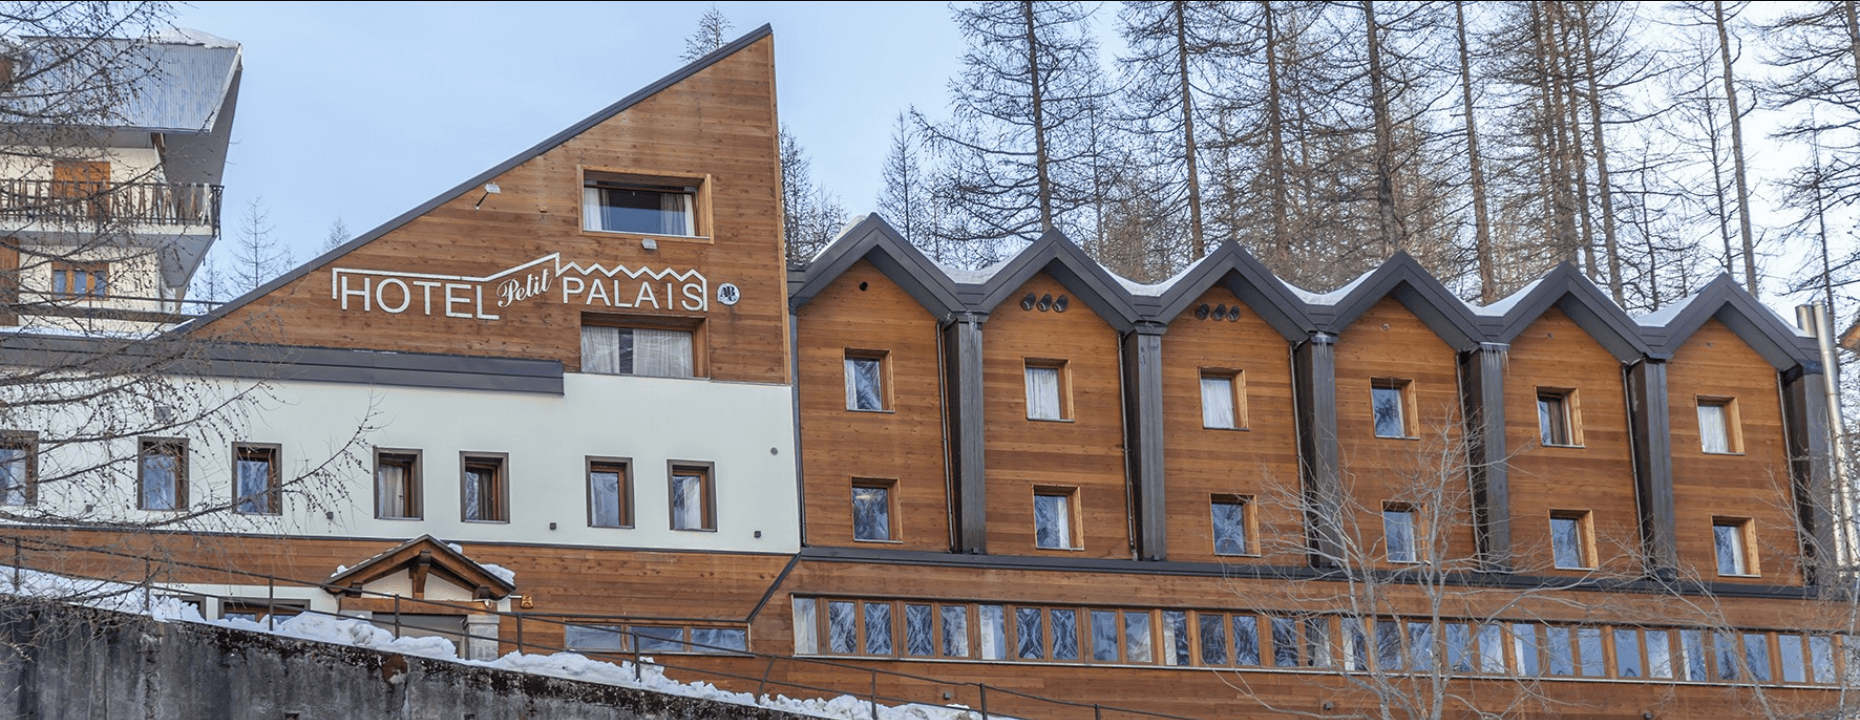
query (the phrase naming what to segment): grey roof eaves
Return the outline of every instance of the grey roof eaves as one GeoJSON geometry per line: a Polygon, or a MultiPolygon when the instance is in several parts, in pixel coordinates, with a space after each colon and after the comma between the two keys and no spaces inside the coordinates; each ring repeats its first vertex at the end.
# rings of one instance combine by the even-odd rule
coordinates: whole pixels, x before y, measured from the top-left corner
{"type": "Polygon", "coordinates": [[[790,291],[790,310],[799,310],[860,260],[867,260],[908,293],[934,316],[941,319],[966,310],[949,276],[903,238],[875,212],[849,227],[808,265],[804,279],[790,291]]]}
{"type": "Polygon", "coordinates": [[[1161,297],[1149,318],[1166,325],[1171,322],[1217,283],[1223,285],[1289,341],[1302,342],[1317,328],[1304,312],[1304,306],[1268,269],[1249,253],[1232,241],[1226,241],[1192,271],[1177,280],[1161,297]]]}
{"type": "Polygon", "coordinates": [[[1718,319],[1778,371],[1789,371],[1799,366],[1820,369],[1820,359],[1811,339],[1802,337],[1747,292],[1729,274],[1722,274],[1696,293],[1695,298],[1662,327],[1650,328],[1660,341],[1657,349],[1670,356],[1710,319],[1718,319]]]}
{"type": "Polygon", "coordinates": [[[369,243],[498,176],[554,148],[656,94],[692,76],[725,58],[772,34],[772,26],[765,24],[755,30],[635,92],[518,154],[364,234],[313,259],[235,299],[176,328],[174,332],[189,332],[205,326],[221,317],[303,277],[327,263],[369,243]]]}
{"type": "Polygon", "coordinates": [[[969,305],[973,313],[990,313],[1033,277],[1043,271],[1047,272],[1073,293],[1118,332],[1128,332],[1141,320],[1126,291],[1104,268],[1058,230],[1049,230],[1025,248],[987,282],[974,287],[981,292],[969,305]]]}
{"type": "MultiPolygon", "coordinates": [[[[1398,251],[1340,301],[1328,307],[1330,311],[1320,327],[1325,332],[1340,334],[1379,301],[1392,295],[1445,342],[1457,350],[1470,350],[1484,339],[1484,334],[1465,302],[1452,294],[1405,251],[1398,251]]],[[[1315,320],[1326,315],[1318,310],[1327,306],[1310,305],[1307,312],[1315,320]]]]}
{"type": "Polygon", "coordinates": [[[1627,363],[1638,361],[1650,353],[1650,348],[1631,318],[1575,267],[1567,262],[1560,264],[1538,282],[1528,295],[1515,305],[1499,319],[1499,327],[1490,335],[1492,342],[1511,343],[1551,307],[1558,308],[1620,362],[1627,363]]]}

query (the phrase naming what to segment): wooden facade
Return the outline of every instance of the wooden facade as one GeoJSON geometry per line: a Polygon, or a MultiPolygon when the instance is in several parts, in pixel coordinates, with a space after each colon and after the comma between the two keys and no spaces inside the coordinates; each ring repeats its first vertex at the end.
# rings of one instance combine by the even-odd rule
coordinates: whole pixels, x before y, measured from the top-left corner
{"type": "MultiPolygon", "coordinates": [[[[1224,245],[1167,284],[1144,286],[1118,280],[1057,232],[986,272],[938,268],[875,215],[861,220],[804,267],[783,267],[772,37],[765,28],[293,273],[185,331],[321,353],[371,370],[312,376],[310,382],[414,386],[413,395],[604,392],[614,412],[649,407],[695,429],[646,462],[587,456],[587,493],[548,498],[549,510],[456,529],[463,556],[516,571],[498,634],[503,652],[544,645],[618,658],[643,649],[597,646],[574,632],[641,626],[735,633],[741,652],[663,651],[691,678],[791,695],[877,692],[926,704],[957,703],[1025,717],[1087,717],[1096,705],[1191,717],[1281,717],[1365,713],[1392,697],[1536,718],[1743,717],[1754,702],[1799,709],[1833,705],[1848,672],[1851,627],[1827,611],[1828,512],[1813,508],[1824,475],[1814,346],[1727,280],[1717,282],[1667,316],[1631,319],[1569,266],[1497,306],[1469,307],[1402,254],[1345,288],[1322,296],[1287,287],[1238,246],[1224,245]],[[696,236],[587,230],[585,199],[595,175],[694,187],[696,236]],[[691,330],[696,377],[673,381],[595,377],[585,326],[691,330]],[[792,390],[792,405],[758,410],[793,421],[793,442],[750,449],[795,466],[791,477],[723,455],[746,441],[715,429],[721,417],[769,400],[739,386],[792,390]],[[652,287],[593,296],[587,265],[703,275],[702,300],[652,287]],[[596,524],[594,467],[625,466],[625,507],[593,542],[557,540],[558,522],[596,524]],[[585,284],[569,293],[559,273],[495,302],[502,281],[569,266],[585,284]],[[408,381],[380,358],[404,355],[443,378],[408,381]],[[981,693],[977,683],[1079,705],[981,693]],[[1439,674],[1451,696],[1417,696],[1439,674]],[[702,488],[706,512],[680,519],[702,488]],[[668,506],[632,513],[653,492],[668,506]],[[1725,571],[1727,540],[1745,563],[1725,571]],[[678,494],[695,466],[702,481],[678,494]]],[[[314,583],[409,539],[336,530],[164,535],[121,542],[204,567],[232,567],[314,583]]],[[[261,587],[185,563],[164,582],[261,587]]],[[[409,535],[427,534],[432,518],[392,518],[409,535]]],[[[452,493],[451,478],[427,478],[428,494],[452,493]]],[[[427,447],[430,457],[498,449],[427,447]]],[[[467,422],[458,418],[403,417],[399,423],[467,422]]]]}

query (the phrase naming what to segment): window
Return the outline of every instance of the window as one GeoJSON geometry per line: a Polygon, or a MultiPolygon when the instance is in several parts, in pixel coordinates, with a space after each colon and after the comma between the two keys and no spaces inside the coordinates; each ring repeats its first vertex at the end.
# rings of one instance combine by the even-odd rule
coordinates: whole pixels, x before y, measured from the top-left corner
{"type": "Polygon", "coordinates": [[[889,409],[889,399],[886,394],[887,385],[885,356],[883,352],[847,351],[844,363],[847,406],[847,410],[882,411],[889,409]]]}
{"type": "Polygon", "coordinates": [[[590,172],[585,175],[583,201],[584,229],[589,230],[693,237],[698,236],[696,204],[698,194],[696,185],[611,174],[590,172]]]}
{"type": "Polygon", "coordinates": [[[31,505],[36,502],[37,479],[36,475],[37,433],[12,431],[14,432],[0,432],[0,506],[20,506],[31,505]]]}
{"type": "Polygon", "coordinates": [[[1372,404],[1375,432],[1376,437],[1393,438],[1404,438],[1413,437],[1410,427],[1407,406],[1411,404],[1410,397],[1411,384],[1408,380],[1388,379],[1375,379],[1371,381],[1372,387],[1372,404]]]}
{"type": "Polygon", "coordinates": [[[1561,569],[1587,569],[1595,566],[1590,518],[1588,511],[1552,511],[1550,519],[1551,542],[1554,566],[1561,569]]]}
{"type": "Polygon", "coordinates": [[[622,459],[588,458],[586,462],[589,498],[589,524],[593,527],[633,527],[630,477],[628,473],[628,462],[622,459]]]}
{"type": "Polygon", "coordinates": [[[1703,452],[1717,454],[1733,454],[1742,453],[1740,424],[1735,400],[1731,398],[1716,398],[1700,397],[1697,405],[1701,446],[1703,452]]]}
{"type": "Polygon", "coordinates": [[[1390,503],[1384,505],[1383,516],[1383,525],[1387,555],[1389,562],[1410,563],[1418,562],[1416,513],[1413,507],[1405,504],[1390,503]]]}
{"type": "Polygon", "coordinates": [[[1243,374],[1236,371],[1204,370],[1201,377],[1201,391],[1204,427],[1219,429],[1243,429],[1247,426],[1243,374]]]}
{"type": "Polygon", "coordinates": [[[240,444],[234,446],[234,477],[233,500],[235,512],[246,514],[280,514],[282,501],[279,456],[280,449],[278,445],[240,444]]]}
{"type": "Polygon", "coordinates": [[[880,542],[897,540],[898,536],[895,523],[896,514],[893,505],[893,489],[896,481],[884,480],[856,479],[851,486],[854,540],[880,542]]]}
{"type": "Polygon", "coordinates": [[[1750,552],[1754,546],[1752,523],[1749,519],[1737,518],[1713,518],[1713,540],[1718,576],[1754,576],[1759,575],[1754,556],[1750,552]]]}
{"type": "Polygon", "coordinates": [[[564,645],[566,649],[580,651],[607,652],[625,652],[627,648],[627,636],[623,627],[618,625],[595,625],[565,624],[564,629],[564,645]]]}
{"type": "Polygon", "coordinates": [[[376,497],[376,517],[384,519],[417,519],[422,518],[420,464],[420,455],[418,451],[394,451],[377,449],[375,459],[376,497]]]}
{"type": "Polygon", "coordinates": [[[107,263],[99,262],[80,263],[76,262],[55,261],[51,262],[52,281],[52,294],[57,297],[76,298],[107,298],[109,272],[107,263]]]}
{"type": "Polygon", "coordinates": [[[507,502],[506,456],[501,455],[461,454],[461,494],[462,520],[477,522],[505,522],[509,520],[507,502]]]}
{"type": "Polygon", "coordinates": [[[670,487],[671,527],[675,530],[708,531],[716,529],[711,468],[706,466],[676,464],[672,466],[670,487]]]}
{"type": "Polygon", "coordinates": [[[1036,488],[1034,496],[1036,547],[1042,549],[1078,549],[1080,544],[1076,536],[1076,488],[1036,488]]]}
{"type": "Polygon", "coordinates": [[[585,324],[582,328],[581,370],[585,373],[612,374],[687,378],[695,376],[693,331],[677,329],[622,327],[585,324]]]}
{"type": "Polygon", "coordinates": [[[1028,419],[1055,421],[1070,419],[1070,408],[1067,399],[1068,392],[1065,361],[1027,360],[1025,368],[1028,419]]]}
{"type": "Polygon", "coordinates": [[[1548,389],[1540,388],[1537,392],[1537,402],[1540,431],[1540,443],[1544,446],[1581,446],[1575,391],[1567,389],[1548,389]]]}
{"type": "Polygon", "coordinates": [[[144,510],[181,510],[187,505],[186,468],[186,440],[179,439],[143,438],[140,442],[139,463],[139,507],[144,510]]]}
{"type": "Polygon", "coordinates": [[[1251,502],[1249,497],[1233,495],[1214,495],[1211,501],[1211,510],[1215,555],[1252,555],[1249,541],[1252,534],[1251,502]]]}

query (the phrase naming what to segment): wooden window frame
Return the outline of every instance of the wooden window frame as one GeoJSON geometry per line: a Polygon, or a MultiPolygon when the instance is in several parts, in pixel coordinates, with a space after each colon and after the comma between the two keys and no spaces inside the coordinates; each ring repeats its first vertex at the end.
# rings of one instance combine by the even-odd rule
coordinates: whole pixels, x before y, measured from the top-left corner
{"type": "MultiPolygon", "coordinates": [[[[24,454],[25,468],[25,477],[19,479],[24,503],[12,507],[26,507],[35,506],[38,502],[37,492],[39,483],[38,464],[39,433],[31,431],[0,431],[0,448],[21,450],[24,454]]],[[[8,506],[0,497],[0,507],[8,506]]]]}
{"type": "Polygon", "coordinates": [[[1213,542],[1213,554],[1222,557],[1261,557],[1258,548],[1258,530],[1255,500],[1253,495],[1215,493],[1210,495],[1210,508],[1211,538],[1213,542]],[[1240,506],[1241,517],[1240,522],[1243,535],[1243,546],[1239,553],[1221,553],[1218,527],[1214,525],[1213,514],[1214,505],[1228,504],[1240,506]]]}
{"type": "Polygon", "coordinates": [[[577,195],[580,212],[577,223],[582,233],[610,237],[616,235],[685,242],[713,243],[712,220],[711,175],[678,175],[600,166],[582,166],[580,170],[580,183],[577,195]],[[691,195],[692,235],[639,232],[626,230],[611,230],[588,227],[587,188],[604,187],[625,189],[630,188],[658,192],[682,192],[691,195]]]}
{"type": "Polygon", "coordinates": [[[1707,455],[1744,455],[1744,447],[1741,418],[1736,397],[1730,396],[1701,395],[1696,397],[1696,406],[1701,412],[1704,407],[1716,406],[1721,408],[1725,424],[1723,429],[1726,441],[1727,450],[1721,452],[1704,449],[1705,426],[1702,414],[1694,414],[1698,424],[1698,431],[1701,448],[1700,452],[1707,455]]]}
{"type": "MultiPolygon", "coordinates": [[[[855,494],[860,489],[877,489],[884,490],[887,516],[886,538],[858,538],[858,526],[856,518],[853,523],[853,541],[864,543],[901,543],[901,519],[898,512],[898,503],[897,492],[898,480],[885,478],[872,478],[856,477],[851,480],[850,487],[855,494]]],[[[856,501],[853,513],[856,517],[856,501]]]]}
{"type": "Polygon", "coordinates": [[[231,488],[232,508],[235,514],[261,515],[281,515],[283,498],[281,472],[282,449],[280,444],[272,443],[238,442],[233,444],[231,461],[232,479],[231,488]],[[245,455],[252,452],[261,453],[267,456],[269,468],[266,490],[259,494],[265,498],[265,510],[250,512],[239,509],[246,498],[255,496],[239,495],[239,464],[245,459],[245,455]]]}
{"type": "Polygon", "coordinates": [[[1421,515],[1421,506],[1412,503],[1393,501],[1383,502],[1379,518],[1382,522],[1384,549],[1384,559],[1390,563],[1404,565],[1420,564],[1427,561],[1420,545],[1426,531],[1421,515]],[[1389,536],[1387,518],[1387,513],[1403,513],[1409,516],[1409,541],[1411,558],[1404,560],[1394,559],[1389,551],[1389,536]]]}
{"type": "Polygon", "coordinates": [[[460,483],[459,487],[460,517],[462,522],[473,523],[506,524],[510,522],[509,491],[510,486],[509,471],[509,458],[507,453],[461,451],[459,457],[460,483]],[[489,517],[472,518],[467,515],[467,486],[471,481],[470,471],[474,469],[490,468],[492,491],[489,498],[480,495],[481,514],[489,517]],[[485,509],[487,499],[490,505],[485,509]]]}
{"type": "Polygon", "coordinates": [[[1205,393],[1201,395],[1204,401],[1203,414],[1203,429],[1248,431],[1250,427],[1246,395],[1245,374],[1243,370],[1224,368],[1202,368],[1198,377],[1198,383],[1210,379],[1223,379],[1228,380],[1233,421],[1230,427],[1208,426],[1205,404],[1205,393]]]}
{"type": "Polygon", "coordinates": [[[77,261],[54,259],[49,262],[52,283],[48,288],[47,295],[55,299],[82,300],[102,300],[110,298],[111,280],[110,263],[106,261],[77,261]],[[80,293],[72,286],[80,271],[87,283],[80,293]],[[62,292],[56,289],[60,273],[65,277],[66,287],[62,292]],[[102,278],[102,289],[98,289],[98,277],[102,278]]]}
{"type": "Polygon", "coordinates": [[[1080,488],[1075,486],[1036,485],[1031,488],[1031,499],[1034,504],[1035,538],[1035,549],[1045,551],[1079,552],[1084,550],[1084,538],[1082,533],[1080,488]],[[1037,506],[1041,496],[1065,498],[1068,515],[1065,535],[1069,545],[1065,547],[1047,547],[1039,545],[1038,511],[1037,506]]]}
{"type": "Polygon", "coordinates": [[[667,460],[667,509],[670,530],[682,532],[718,532],[715,467],[713,462],[677,460],[667,460]],[[677,477],[682,474],[700,476],[702,527],[680,527],[673,499],[677,491],[677,477]]]}
{"type": "Polygon", "coordinates": [[[1026,415],[1028,420],[1034,422],[1056,422],[1065,423],[1074,422],[1075,417],[1071,394],[1072,382],[1070,376],[1069,361],[1062,359],[1038,358],[1025,358],[1023,362],[1023,383],[1027,392],[1023,397],[1026,402],[1026,415]],[[1056,385],[1058,418],[1033,417],[1032,387],[1027,381],[1027,370],[1031,369],[1052,369],[1056,371],[1056,385]]]}
{"type": "Polygon", "coordinates": [[[584,475],[586,482],[588,527],[611,529],[633,529],[635,525],[632,466],[632,458],[598,456],[586,456],[584,460],[584,475]],[[612,471],[617,470],[619,477],[617,492],[618,508],[618,524],[608,525],[596,523],[596,503],[594,491],[594,474],[598,471],[612,471]]]}
{"type": "Polygon", "coordinates": [[[423,504],[423,459],[421,450],[377,447],[374,451],[374,502],[376,519],[399,521],[411,520],[416,521],[424,519],[423,504]],[[384,464],[402,464],[405,468],[407,497],[405,510],[410,514],[390,516],[382,513],[381,499],[380,470],[384,464]],[[395,459],[388,463],[383,462],[384,457],[395,459]]]}
{"type": "Polygon", "coordinates": [[[888,350],[867,350],[848,348],[845,352],[842,366],[847,394],[847,410],[853,412],[893,413],[894,409],[892,390],[893,386],[891,364],[888,350]],[[878,395],[880,408],[856,408],[855,389],[855,379],[850,367],[854,361],[874,361],[878,363],[878,395]]]}
{"type": "Polygon", "coordinates": [[[1561,388],[1539,387],[1536,393],[1539,409],[1539,435],[1540,445],[1544,447],[1579,448],[1584,446],[1580,408],[1577,390],[1570,388],[1561,388]],[[1546,430],[1554,430],[1554,427],[1544,427],[1543,406],[1546,401],[1555,402],[1552,412],[1551,423],[1561,422],[1562,442],[1542,442],[1546,430]]]}
{"type": "Polygon", "coordinates": [[[1398,378],[1372,378],[1370,382],[1371,394],[1371,423],[1373,436],[1383,439],[1414,440],[1418,439],[1416,425],[1413,380],[1398,378]],[[1401,415],[1399,419],[1402,435],[1383,435],[1375,418],[1375,398],[1378,390],[1394,390],[1398,399],[1401,415]]]}
{"type": "Polygon", "coordinates": [[[708,324],[700,317],[670,316],[649,316],[588,312],[582,312],[580,327],[606,327],[624,329],[670,330],[687,332],[691,335],[692,373],[690,377],[647,375],[632,373],[603,373],[590,371],[581,367],[580,348],[577,348],[577,372],[588,374],[617,377],[647,377],[665,379],[708,379],[708,324]]]}
{"type": "Polygon", "coordinates": [[[1552,510],[1549,514],[1551,525],[1552,566],[1559,570],[1593,570],[1599,566],[1593,530],[1593,512],[1586,510],[1552,510]],[[1580,565],[1568,566],[1557,564],[1555,557],[1555,547],[1556,537],[1554,525],[1556,520],[1569,520],[1577,523],[1577,550],[1580,565]]]}
{"type": "Polygon", "coordinates": [[[188,509],[188,442],[186,438],[164,437],[139,437],[138,442],[137,465],[137,505],[140,510],[155,512],[180,512],[188,509]],[[154,453],[171,454],[175,458],[174,489],[174,508],[151,508],[146,505],[148,477],[143,459],[154,453]]]}
{"type": "Polygon", "coordinates": [[[1755,534],[1755,522],[1753,518],[1734,516],[1712,516],[1712,530],[1713,564],[1717,577],[1744,578],[1756,578],[1762,576],[1755,534]],[[1735,533],[1739,546],[1736,550],[1743,564],[1743,573],[1724,573],[1718,562],[1716,536],[1720,527],[1728,527],[1735,528],[1735,533]]]}

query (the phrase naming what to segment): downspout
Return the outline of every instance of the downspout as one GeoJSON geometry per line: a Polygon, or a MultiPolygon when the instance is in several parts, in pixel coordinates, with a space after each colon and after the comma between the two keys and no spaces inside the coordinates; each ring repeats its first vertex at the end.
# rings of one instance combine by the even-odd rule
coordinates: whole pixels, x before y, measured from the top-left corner
{"type": "Polygon", "coordinates": [[[1797,306],[1798,326],[1815,337],[1823,369],[1823,382],[1820,389],[1826,401],[1830,456],[1833,484],[1831,500],[1836,518],[1837,552],[1843,565],[1852,565],[1860,556],[1860,527],[1855,524],[1860,518],[1860,509],[1851,484],[1849,458],[1844,425],[1839,380],[1839,360],[1835,345],[1833,326],[1825,305],[1813,303],[1797,306]]]}

